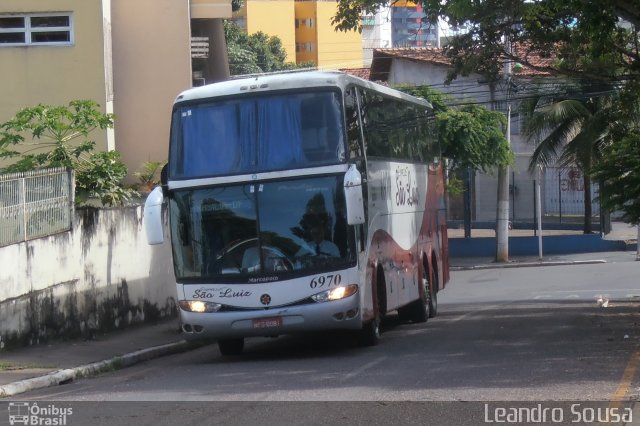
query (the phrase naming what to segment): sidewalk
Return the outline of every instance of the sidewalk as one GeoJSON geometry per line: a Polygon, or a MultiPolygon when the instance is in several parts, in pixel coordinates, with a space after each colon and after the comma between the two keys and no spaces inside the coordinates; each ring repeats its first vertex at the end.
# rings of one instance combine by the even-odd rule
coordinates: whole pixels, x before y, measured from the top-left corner
{"type": "Polygon", "coordinates": [[[451,271],[502,268],[525,267],[587,264],[606,263],[629,262],[637,260],[635,251],[611,251],[609,252],[584,253],[561,255],[543,255],[542,260],[537,256],[510,256],[508,262],[504,263],[497,263],[494,257],[477,257],[455,258],[450,259],[450,267],[451,271]]]}
{"type": "MultiPolygon", "coordinates": [[[[184,341],[179,333],[178,318],[154,325],[145,325],[99,335],[93,340],[80,340],[38,345],[0,352],[0,398],[6,398],[35,389],[67,383],[81,377],[90,376],[99,372],[130,366],[151,359],[192,349],[201,345],[184,341]]],[[[498,264],[491,258],[477,258],[452,259],[451,270],[560,265],[587,263],[630,262],[635,260],[635,252],[621,252],[589,253],[562,256],[544,257],[542,261],[535,257],[512,257],[508,263],[498,264]]]]}
{"type": "Polygon", "coordinates": [[[129,366],[150,359],[191,349],[198,346],[186,341],[180,336],[178,318],[153,325],[143,325],[99,335],[94,340],[78,340],[30,346],[13,350],[0,352],[0,398],[7,397],[35,389],[69,382],[75,379],[111,369],[129,366]]]}

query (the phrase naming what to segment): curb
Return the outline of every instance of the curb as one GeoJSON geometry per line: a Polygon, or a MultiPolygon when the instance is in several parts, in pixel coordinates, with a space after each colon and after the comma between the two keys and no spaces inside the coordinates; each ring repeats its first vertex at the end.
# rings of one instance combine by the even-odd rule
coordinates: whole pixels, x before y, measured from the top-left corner
{"type": "Polygon", "coordinates": [[[144,361],[193,349],[205,345],[202,343],[197,343],[184,340],[183,341],[147,348],[105,360],[72,368],[58,370],[39,377],[36,377],[11,383],[0,387],[0,398],[7,397],[34,390],[69,383],[76,379],[84,377],[88,377],[102,372],[131,366],[144,361]]]}
{"type": "Polygon", "coordinates": [[[454,271],[473,270],[496,269],[508,268],[531,267],[551,266],[574,265],[607,263],[606,260],[599,259],[595,260],[588,260],[566,261],[548,261],[526,262],[499,263],[467,266],[451,266],[450,270],[454,271]]]}

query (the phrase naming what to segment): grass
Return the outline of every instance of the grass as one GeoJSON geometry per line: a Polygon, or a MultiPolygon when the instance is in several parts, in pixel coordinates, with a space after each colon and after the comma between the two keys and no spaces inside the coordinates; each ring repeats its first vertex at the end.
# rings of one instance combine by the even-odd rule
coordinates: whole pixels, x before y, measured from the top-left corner
{"type": "Polygon", "coordinates": [[[28,369],[33,368],[35,369],[48,368],[48,367],[40,365],[34,364],[16,364],[8,362],[2,361],[0,361],[0,372],[5,371],[12,371],[28,369]]]}

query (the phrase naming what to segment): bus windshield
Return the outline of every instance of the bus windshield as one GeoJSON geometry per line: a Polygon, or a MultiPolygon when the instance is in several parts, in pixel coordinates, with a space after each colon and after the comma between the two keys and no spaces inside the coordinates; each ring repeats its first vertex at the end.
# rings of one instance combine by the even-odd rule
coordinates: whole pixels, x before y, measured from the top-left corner
{"type": "Polygon", "coordinates": [[[347,227],[341,176],[326,176],[275,182],[254,183],[175,191],[170,202],[171,225],[176,279],[205,279],[215,283],[216,278],[227,281],[234,276],[239,280],[254,282],[257,276],[310,273],[314,271],[337,269],[355,262],[353,227],[347,227]]]}
{"type": "Polygon", "coordinates": [[[280,92],[276,94],[236,97],[202,103],[181,105],[175,108],[173,115],[169,172],[169,178],[182,179],[262,172],[340,163],[345,158],[341,95],[337,90],[308,91],[303,92],[280,92]]]}

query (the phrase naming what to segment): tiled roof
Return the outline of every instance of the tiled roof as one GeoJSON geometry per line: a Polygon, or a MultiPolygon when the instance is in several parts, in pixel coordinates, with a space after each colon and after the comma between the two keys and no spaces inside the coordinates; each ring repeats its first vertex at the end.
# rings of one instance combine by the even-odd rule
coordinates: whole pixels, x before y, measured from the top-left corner
{"type": "Polygon", "coordinates": [[[543,70],[552,68],[555,61],[555,57],[546,57],[540,54],[540,52],[534,50],[529,47],[522,45],[514,45],[514,54],[519,58],[525,59],[528,63],[532,64],[535,68],[528,67],[523,64],[519,71],[517,66],[513,68],[513,73],[524,76],[548,76],[552,74],[548,71],[543,70]]]}
{"type": "MultiPolygon", "coordinates": [[[[390,72],[392,60],[396,58],[445,66],[449,66],[451,62],[445,55],[443,50],[439,48],[388,48],[384,49],[374,49],[370,80],[375,81],[386,81],[390,72]]],[[[536,68],[532,68],[524,65],[520,66],[514,66],[511,71],[515,74],[523,76],[546,76],[551,75],[550,72],[544,70],[552,65],[554,58],[545,58],[530,49],[521,46],[514,49],[518,57],[526,58],[536,68]]]]}
{"type": "Polygon", "coordinates": [[[369,68],[344,68],[339,70],[341,71],[351,75],[367,80],[369,80],[370,76],[371,69],[369,68]]]}

